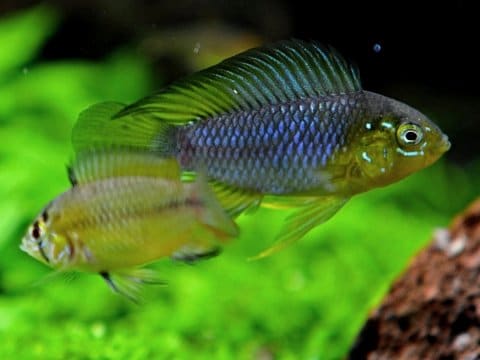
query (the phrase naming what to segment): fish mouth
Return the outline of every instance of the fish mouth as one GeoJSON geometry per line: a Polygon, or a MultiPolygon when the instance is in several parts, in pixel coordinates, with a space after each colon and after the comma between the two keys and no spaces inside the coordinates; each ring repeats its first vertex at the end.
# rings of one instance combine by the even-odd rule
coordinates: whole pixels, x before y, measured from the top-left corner
{"type": "Polygon", "coordinates": [[[443,134],[441,140],[439,147],[439,148],[442,152],[446,152],[450,149],[451,145],[451,144],[449,140],[447,135],[443,134]]]}
{"type": "Polygon", "coordinates": [[[19,246],[20,250],[21,250],[29,254],[31,254],[34,249],[34,242],[27,234],[22,240],[19,246]]]}
{"type": "Polygon", "coordinates": [[[26,244],[25,240],[22,240],[22,241],[19,246],[20,250],[25,252],[28,253],[29,249],[29,248],[26,244]]]}
{"type": "Polygon", "coordinates": [[[38,260],[40,260],[46,263],[50,263],[50,260],[45,251],[42,240],[38,242],[28,237],[25,237],[22,241],[19,246],[20,250],[24,251],[24,252],[38,260]]]}

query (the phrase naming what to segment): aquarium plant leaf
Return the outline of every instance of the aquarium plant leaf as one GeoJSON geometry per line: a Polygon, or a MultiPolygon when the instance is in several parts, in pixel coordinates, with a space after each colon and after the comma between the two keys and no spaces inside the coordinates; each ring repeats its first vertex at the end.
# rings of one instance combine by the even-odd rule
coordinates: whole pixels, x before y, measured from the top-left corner
{"type": "Polygon", "coordinates": [[[54,12],[50,9],[43,6],[39,6],[29,10],[12,15],[0,21],[0,76],[4,75],[9,72],[24,65],[33,58],[47,38],[54,30],[57,22],[57,18],[54,12]]]}

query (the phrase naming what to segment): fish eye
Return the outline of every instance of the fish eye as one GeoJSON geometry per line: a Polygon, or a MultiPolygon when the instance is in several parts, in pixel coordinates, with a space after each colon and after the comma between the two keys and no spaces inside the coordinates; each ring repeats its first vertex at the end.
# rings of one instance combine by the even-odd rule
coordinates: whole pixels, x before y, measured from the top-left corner
{"type": "Polygon", "coordinates": [[[40,227],[37,221],[33,224],[33,227],[31,233],[32,237],[37,240],[40,238],[41,230],[40,232],[40,227]]]}
{"type": "Polygon", "coordinates": [[[418,145],[423,139],[423,132],[420,126],[410,123],[400,125],[397,131],[397,141],[402,145],[418,145]]]}

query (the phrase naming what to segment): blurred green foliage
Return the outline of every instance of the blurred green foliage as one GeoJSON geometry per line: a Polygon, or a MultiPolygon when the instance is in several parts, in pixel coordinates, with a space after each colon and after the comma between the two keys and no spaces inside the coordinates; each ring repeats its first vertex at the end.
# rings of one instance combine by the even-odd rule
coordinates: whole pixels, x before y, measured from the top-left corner
{"type": "Polygon", "coordinates": [[[148,65],[131,51],[123,50],[97,64],[81,61],[37,63],[35,57],[43,43],[54,30],[57,19],[53,12],[41,7],[0,21],[0,200],[0,317],[0,359],[156,359],[171,358],[230,359],[339,359],[345,354],[371,308],[379,301],[391,282],[406,265],[413,254],[427,242],[435,227],[447,225],[450,217],[478,195],[479,180],[467,175],[480,170],[474,163],[466,170],[442,162],[395,185],[356,197],[332,220],[314,231],[296,245],[262,261],[250,262],[245,260],[270,244],[286,213],[264,209],[240,219],[242,235],[217,258],[190,267],[165,260],[154,265],[170,285],[147,288],[147,301],[138,307],[111,292],[99,277],[83,274],[68,282],[60,276],[50,278],[48,269],[20,251],[18,245],[27,225],[46,203],[69,186],[64,166],[70,155],[70,129],[78,113],[92,103],[107,100],[132,102],[151,90],[148,65]]]}
{"type": "Polygon", "coordinates": [[[70,62],[61,62],[38,64],[34,63],[35,55],[47,37],[52,33],[56,20],[53,13],[44,8],[38,8],[27,13],[4,20],[0,25],[0,136],[1,140],[0,155],[0,171],[2,175],[0,186],[0,195],[3,201],[0,207],[0,230],[3,235],[0,239],[0,245],[11,238],[17,230],[20,218],[24,221],[38,210],[40,203],[44,203],[67,187],[64,164],[68,161],[70,153],[69,137],[71,128],[78,112],[95,102],[110,98],[122,101],[131,101],[144,94],[149,85],[149,73],[145,62],[130,53],[122,52],[113,55],[102,63],[70,62]]]}

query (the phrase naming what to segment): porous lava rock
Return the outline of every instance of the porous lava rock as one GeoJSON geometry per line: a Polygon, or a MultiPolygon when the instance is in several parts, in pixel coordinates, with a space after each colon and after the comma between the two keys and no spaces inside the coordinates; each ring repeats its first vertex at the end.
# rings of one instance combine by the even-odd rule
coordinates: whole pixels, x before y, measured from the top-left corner
{"type": "Polygon", "coordinates": [[[406,271],[393,285],[379,308],[372,313],[360,333],[349,355],[349,359],[383,360],[388,359],[452,359],[467,360],[480,359],[480,198],[465,211],[455,218],[449,228],[437,230],[430,244],[415,257],[406,271]]]}

